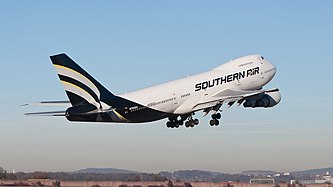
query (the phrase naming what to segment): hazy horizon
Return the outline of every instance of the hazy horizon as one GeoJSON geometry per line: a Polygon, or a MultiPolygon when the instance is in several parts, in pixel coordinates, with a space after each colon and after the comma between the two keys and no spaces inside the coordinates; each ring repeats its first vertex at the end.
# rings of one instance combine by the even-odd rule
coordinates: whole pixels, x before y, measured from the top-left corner
{"type": "MultiPolygon", "coordinates": [[[[242,172],[255,171],[271,171],[281,173],[285,173],[285,172],[289,173],[293,172],[304,171],[319,169],[332,169],[333,167],[333,166],[331,167],[316,168],[304,169],[289,171],[286,170],[278,171],[270,169],[251,169],[239,171],[231,172],[218,171],[201,169],[185,169],[187,168],[176,170],[162,170],[153,172],[149,171],[146,171],[134,170],[126,168],[117,168],[109,167],[105,168],[101,167],[95,168],[97,167],[90,167],[77,169],[66,171],[60,170],[62,171],[49,171],[45,170],[27,171],[17,171],[13,168],[17,174],[17,172],[20,172],[28,172],[26,173],[35,172],[76,172],[81,170],[90,169],[112,169],[130,171],[134,172],[151,173],[168,172],[172,172],[184,170],[197,170],[211,172],[227,173],[234,174],[241,174],[242,172]]],[[[7,172],[12,173],[13,170],[7,170],[4,168],[7,172]]]]}

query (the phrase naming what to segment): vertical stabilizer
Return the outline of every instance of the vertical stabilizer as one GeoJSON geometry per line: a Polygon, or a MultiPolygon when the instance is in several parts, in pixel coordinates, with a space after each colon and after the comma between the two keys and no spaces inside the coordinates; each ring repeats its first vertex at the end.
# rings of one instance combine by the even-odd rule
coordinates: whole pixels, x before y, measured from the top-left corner
{"type": "Polygon", "coordinates": [[[109,100],[115,96],[110,92],[90,75],[70,58],[65,54],[57,54],[59,55],[50,56],[52,62],[57,72],[61,82],[63,85],[67,95],[72,105],[72,106],[76,106],[80,105],[89,104],[96,106],[96,108],[103,108],[103,103],[100,101],[104,99],[109,100]]]}

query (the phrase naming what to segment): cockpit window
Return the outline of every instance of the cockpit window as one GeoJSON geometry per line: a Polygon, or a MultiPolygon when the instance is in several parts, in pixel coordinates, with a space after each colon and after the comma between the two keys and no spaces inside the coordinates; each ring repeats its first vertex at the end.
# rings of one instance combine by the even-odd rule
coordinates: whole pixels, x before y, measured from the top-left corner
{"type": "Polygon", "coordinates": [[[261,59],[264,60],[264,58],[265,57],[261,56],[261,59]]]}

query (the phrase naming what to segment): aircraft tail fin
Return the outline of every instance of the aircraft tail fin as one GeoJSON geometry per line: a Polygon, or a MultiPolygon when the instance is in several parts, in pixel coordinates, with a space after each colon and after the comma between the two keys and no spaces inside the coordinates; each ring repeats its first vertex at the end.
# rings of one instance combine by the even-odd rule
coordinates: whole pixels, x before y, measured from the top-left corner
{"type": "Polygon", "coordinates": [[[63,85],[72,106],[84,105],[85,104],[90,104],[94,105],[98,109],[103,108],[103,102],[100,102],[104,99],[109,100],[115,96],[97,81],[89,74],[77,64],[69,57],[65,54],[58,54],[53,56],[49,56],[58,74],[60,80],[63,85]]]}

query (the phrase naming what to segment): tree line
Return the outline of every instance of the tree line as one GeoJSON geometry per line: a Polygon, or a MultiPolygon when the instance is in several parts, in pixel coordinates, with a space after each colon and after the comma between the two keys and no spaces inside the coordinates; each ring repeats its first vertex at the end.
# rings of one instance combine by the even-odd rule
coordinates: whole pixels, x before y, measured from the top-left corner
{"type": "Polygon", "coordinates": [[[7,171],[0,167],[0,180],[17,180],[40,179],[51,179],[65,181],[127,181],[131,182],[144,181],[167,181],[168,179],[158,174],[142,173],[119,174],[117,173],[108,174],[92,173],[80,173],[58,172],[43,172],[39,171],[26,173],[25,172],[9,173],[7,171]]]}

